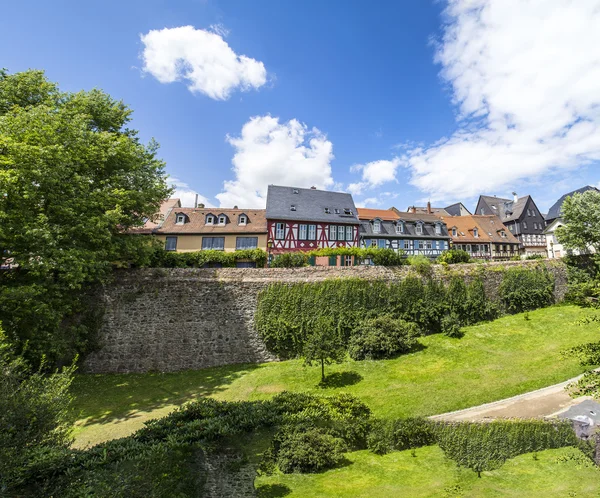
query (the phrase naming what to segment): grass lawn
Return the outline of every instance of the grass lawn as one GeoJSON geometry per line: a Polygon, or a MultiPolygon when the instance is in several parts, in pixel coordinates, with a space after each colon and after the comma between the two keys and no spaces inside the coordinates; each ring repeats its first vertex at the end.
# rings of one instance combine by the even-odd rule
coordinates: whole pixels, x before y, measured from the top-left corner
{"type": "Polygon", "coordinates": [[[422,350],[390,360],[351,362],[326,367],[326,373],[331,374],[332,386],[325,389],[319,387],[320,367],[303,367],[299,360],[253,365],[241,365],[165,374],[78,375],[74,383],[77,446],[82,446],[129,434],[141,426],[146,419],[164,416],[177,405],[200,396],[210,396],[225,400],[249,400],[264,399],[284,390],[323,392],[345,391],[357,395],[368,404],[377,416],[394,417],[437,414],[501,399],[563,381],[584,371],[575,359],[561,359],[560,350],[587,342],[600,340],[599,324],[576,325],[574,321],[592,312],[572,306],[557,306],[529,312],[529,321],[521,314],[502,318],[493,322],[465,328],[463,339],[452,339],[439,334],[421,338],[422,350]]]}
{"type": "Polygon", "coordinates": [[[259,498],[271,498],[285,496],[289,498],[334,497],[370,498],[405,497],[409,498],[434,497],[446,498],[471,497],[502,498],[596,497],[600,496],[600,470],[588,461],[579,450],[568,448],[538,452],[535,460],[533,454],[522,455],[506,462],[501,468],[495,471],[482,473],[482,479],[469,469],[458,469],[453,462],[445,458],[438,446],[416,449],[416,457],[411,456],[411,451],[394,452],[384,456],[378,456],[366,451],[347,453],[348,465],[319,474],[295,474],[258,477],[255,482],[259,498]]]}

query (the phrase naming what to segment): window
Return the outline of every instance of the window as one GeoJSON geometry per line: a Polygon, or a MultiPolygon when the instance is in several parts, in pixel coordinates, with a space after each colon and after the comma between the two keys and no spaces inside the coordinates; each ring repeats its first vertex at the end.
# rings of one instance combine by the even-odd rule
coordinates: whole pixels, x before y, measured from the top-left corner
{"type": "Polygon", "coordinates": [[[214,224],[214,216],[212,215],[207,215],[206,219],[206,223],[207,225],[211,225],[214,224]]]}
{"type": "Polygon", "coordinates": [[[338,226],[338,240],[343,241],[345,238],[345,227],[343,226],[338,226]]]}
{"type": "Polygon", "coordinates": [[[402,222],[398,222],[396,226],[396,233],[404,233],[404,224],[402,222]]]}
{"type": "Polygon", "coordinates": [[[514,228],[513,225],[509,225],[508,227],[511,232],[513,232],[514,228]]]}
{"type": "Polygon", "coordinates": [[[316,225],[308,225],[308,240],[316,240],[316,225]]]}
{"type": "Polygon", "coordinates": [[[236,237],[236,250],[252,249],[256,249],[258,244],[258,237],[236,237]]]}
{"type": "Polygon", "coordinates": [[[351,209],[344,209],[344,214],[346,215],[350,215],[350,217],[353,213],[351,209]]]}
{"type": "Polygon", "coordinates": [[[299,226],[299,230],[298,239],[301,240],[306,240],[307,238],[307,225],[305,224],[300,224],[299,226]]]}
{"type": "Polygon", "coordinates": [[[527,229],[527,222],[524,221],[523,224],[523,228],[526,229],[527,229]]]}
{"type": "Polygon", "coordinates": [[[340,209],[336,208],[334,210],[335,215],[336,214],[340,214],[340,209]]]}
{"type": "Polygon", "coordinates": [[[290,208],[291,211],[296,211],[296,207],[295,205],[291,205],[290,208]]]}
{"type": "Polygon", "coordinates": [[[330,241],[335,241],[337,238],[337,226],[333,225],[330,225],[329,229],[330,233],[329,238],[330,241]]]}
{"type": "Polygon", "coordinates": [[[377,241],[378,243],[377,239],[371,239],[371,247],[377,247],[377,241]]]}
{"type": "Polygon", "coordinates": [[[285,237],[285,227],[284,223],[276,223],[276,230],[275,239],[278,240],[283,240],[285,237]]]}
{"type": "Polygon", "coordinates": [[[399,240],[398,243],[398,248],[400,249],[404,249],[405,245],[405,241],[403,240],[399,240]]]}
{"type": "Polygon", "coordinates": [[[295,188],[293,190],[293,194],[299,194],[299,190],[295,188]]]}
{"type": "Polygon", "coordinates": [[[456,228],[452,228],[452,236],[455,237],[457,236],[457,230],[456,228]]]}
{"type": "Polygon", "coordinates": [[[432,249],[432,242],[428,240],[427,242],[426,240],[426,248],[428,249],[432,249]]]}
{"type": "Polygon", "coordinates": [[[501,231],[501,237],[506,238],[506,234],[505,231],[501,231]]]}
{"type": "Polygon", "coordinates": [[[202,242],[202,250],[224,250],[224,237],[203,237],[202,242]]]}
{"type": "Polygon", "coordinates": [[[422,250],[423,249],[425,248],[425,242],[423,240],[419,240],[418,243],[418,249],[422,250]]]}
{"type": "Polygon", "coordinates": [[[536,217],[536,213],[535,209],[530,210],[532,211],[532,216],[535,217],[536,217]]]}
{"type": "Polygon", "coordinates": [[[435,227],[435,231],[436,235],[441,235],[442,232],[441,225],[442,224],[436,223],[435,227]]]}
{"type": "Polygon", "coordinates": [[[474,228],[473,233],[474,237],[477,238],[478,238],[478,229],[476,228],[474,228]]]}
{"type": "Polygon", "coordinates": [[[376,233],[380,233],[381,229],[381,224],[380,220],[374,220],[373,223],[373,232],[376,233]]]}
{"type": "Polygon", "coordinates": [[[330,214],[330,208],[326,208],[328,207],[324,208],[325,215],[326,214],[330,214]]]}
{"type": "Polygon", "coordinates": [[[176,217],[176,224],[184,224],[185,222],[185,215],[183,214],[177,214],[176,217]]]}
{"type": "Polygon", "coordinates": [[[386,240],[384,239],[379,239],[378,242],[378,248],[383,249],[387,248],[386,247],[386,240]]]}
{"type": "Polygon", "coordinates": [[[226,223],[226,217],[224,215],[220,215],[218,219],[219,225],[225,225],[226,223]]]}
{"type": "Polygon", "coordinates": [[[529,209],[527,209],[527,216],[531,216],[531,210],[529,209]]]}
{"type": "Polygon", "coordinates": [[[240,215],[238,221],[239,225],[246,225],[247,223],[247,216],[245,215],[240,215]]]}
{"type": "Polygon", "coordinates": [[[166,237],[165,246],[165,250],[168,251],[176,251],[177,245],[177,237],[166,237]]]}
{"type": "Polygon", "coordinates": [[[353,231],[353,227],[351,226],[347,226],[346,229],[346,240],[349,241],[354,241],[353,231]]]}
{"type": "Polygon", "coordinates": [[[423,224],[421,223],[417,223],[416,226],[416,234],[423,234],[423,224]]]}

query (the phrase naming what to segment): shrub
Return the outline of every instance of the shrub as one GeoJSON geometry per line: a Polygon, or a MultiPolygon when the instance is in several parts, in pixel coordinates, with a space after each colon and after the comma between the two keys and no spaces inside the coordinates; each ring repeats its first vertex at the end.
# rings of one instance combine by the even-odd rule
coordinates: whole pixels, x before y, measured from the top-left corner
{"type": "Polygon", "coordinates": [[[574,347],[562,352],[562,356],[569,356],[577,358],[582,366],[595,366],[600,365],[600,342],[591,342],[574,347]]]}
{"type": "Polygon", "coordinates": [[[453,264],[468,263],[470,262],[470,255],[465,251],[457,249],[451,249],[443,252],[438,258],[438,262],[441,263],[453,264]]]}
{"type": "Polygon", "coordinates": [[[548,272],[546,268],[529,268],[513,267],[506,271],[499,288],[499,293],[504,304],[508,312],[515,313],[541,308],[552,304],[554,300],[554,281],[552,275],[548,272]]]}
{"type": "Polygon", "coordinates": [[[458,315],[454,312],[443,316],[441,323],[442,331],[446,336],[453,338],[458,338],[462,337],[463,333],[461,331],[461,321],[458,315]]]}
{"type": "Polygon", "coordinates": [[[270,267],[277,268],[294,268],[306,266],[308,265],[308,256],[306,253],[298,252],[292,253],[286,253],[280,254],[274,257],[270,264],[270,267]]]}
{"type": "Polygon", "coordinates": [[[380,249],[378,250],[374,250],[370,258],[374,265],[390,267],[393,266],[400,266],[406,264],[407,262],[406,258],[403,252],[398,252],[392,249],[380,249]]]}
{"type": "Polygon", "coordinates": [[[227,252],[215,250],[206,250],[182,253],[167,251],[161,248],[152,253],[148,266],[155,268],[198,268],[215,266],[219,265],[225,267],[235,267],[238,261],[250,261],[255,262],[257,267],[265,267],[267,256],[266,252],[260,249],[256,249],[240,250],[232,252],[227,252]]]}
{"type": "Polygon", "coordinates": [[[308,428],[286,427],[277,437],[278,448],[276,461],[279,468],[283,473],[313,473],[333,468],[343,460],[343,454],[346,448],[342,439],[334,437],[321,428],[313,427],[308,428]]]}
{"type": "Polygon", "coordinates": [[[377,420],[372,423],[372,428],[369,434],[367,442],[368,448],[373,452],[377,454],[385,454],[391,451],[402,451],[435,444],[435,423],[422,418],[406,418],[408,419],[386,420],[377,420]]]}
{"type": "Polygon", "coordinates": [[[419,275],[427,277],[431,276],[432,270],[432,263],[430,259],[423,255],[417,255],[408,257],[408,262],[415,270],[419,275]]]}
{"type": "Polygon", "coordinates": [[[396,319],[390,315],[383,315],[376,318],[366,320],[354,331],[350,340],[348,352],[351,358],[355,360],[391,358],[396,355],[408,352],[417,342],[417,338],[420,334],[418,327],[414,324],[400,319],[396,319]]]}
{"type": "Polygon", "coordinates": [[[597,399],[600,397],[600,372],[593,371],[589,371],[584,373],[580,379],[568,385],[566,389],[571,397],[587,396],[591,396],[597,399]]]}
{"type": "Polygon", "coordinates": [[[545,258],[542,255],[538,254],[531,254],[529,255],[528,255],[523,259],[528,260],[540,260],[545,258]]]}

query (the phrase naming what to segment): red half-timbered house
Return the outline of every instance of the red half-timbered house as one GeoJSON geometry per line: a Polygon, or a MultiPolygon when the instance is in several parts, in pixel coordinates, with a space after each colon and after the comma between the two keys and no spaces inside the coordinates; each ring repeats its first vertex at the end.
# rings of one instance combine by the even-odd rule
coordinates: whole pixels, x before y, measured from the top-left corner
{"type": "Polygon", "coordinates": [[[351,194],[303,188],[269,185],[267,195],[267,208],[268,246],[271,254],[275,255],[287,252],[308,251],[320,248],[359,247],[359,221],[351,194]]]}

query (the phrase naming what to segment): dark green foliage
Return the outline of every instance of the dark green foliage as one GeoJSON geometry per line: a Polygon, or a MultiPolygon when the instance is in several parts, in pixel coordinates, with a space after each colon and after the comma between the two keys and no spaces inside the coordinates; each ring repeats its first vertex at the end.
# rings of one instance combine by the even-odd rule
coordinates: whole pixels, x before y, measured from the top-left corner
{"type": "Polygon", "coordinates": [[[600,365],[600,342],[591,342],[574,347],[562,352],[562,356],[568,356],[577,358],[582,366],[596,366],[600,365]]]}
{"type": "Polygon", "coordinates": [[[306,253],[300,252],[296,252],[294,253],[285,253],[275,256],[270,264],[270,267],[279,268],[293,268],[307,266],[309,257],[306,253]]]}
{"type": "Polygon", "coordinates": [[[425,285],[420,278],[408,277],[402,280],[391,282],[366,280],[357,278],[325,280],[321,282],[291,284],[275,283],[260,292],[255,320],[255,325],[270,351],[284,359],[301,356],[305,342],[312,329],[312,324],[320,317],[330,318],[345,344],[349,341],[353,331],[357,329],[365,319],[384,314],[417,324],[422,334],[438,333],[442,331],[442,319],[454,310],[459,317],[460,326],[467,325],[494,318],[498,315],[497,307],[487,298],[480,279],[475,279],[466,287],[459,277],[453,278],[450,285],[454,290],[450,291],[439,281],[430,278],[425,285]],[[458,299],[451,293],[455,291],[461,295],[458,299]]]}
{"type": "Polygon", "coordinates": [[[220,265],[224,267],[235,267],[238,261],[250,261],[255,262],[258,268],[265,266],[267,258],[266,252],[260,249],[254,249],[240,250],[232,252],[227,252],[215,250],[209,250],[181,253],[159,249],[154,252],[147,266],[161,268],[200,268],[212,265],[220,265]]]}
{"type": "Polygon", "coordinates": [[[568,385],[566,389],[571,397],[588,396],[592,396],[597,399],[600,398],[600,372],[593,371],[589,371],[584,373],[582,377],[575,382],[568,385]]]}
{"type": "Polygon", "coordinates": [[[410,256],[408,259],[409,264],[413,267],[418,274],[424,277],[430,277],[432,273],[432,263],[430,259],[423,255],[419,255],[415,256],[410,256]]]}
{"type": "Polygon", "coordinates": [[[0,495],[22,483],[27,465],[40,455],[67,448],[71,442],[69,412],[71,400],[69,389],[72,379],[73,367],[66,369],[61,373],[46,375],[31,370],[21,357],[15,357],[7,344],[0,328],[0,495]]]}
{"type": "Polygon", "coordinates": [[[423,418],[406,418],[408,419],[386,420],[377,420],[373,422],[372,427],[367,440],[368,448],[373,452],[377,454],[385,454],[391,451],[401,451],[435,444],[435,423],[423,418]]]}
{"type": "Polygon", "coordinates": [[[441,321],[441,325],[442,331],[446,336],[454,338],[458,338],[462,337],[463,333],[461,331],[461,321],[459,316],[456,312],[452,312],[443,316],[441,321]]]}
{"type": "Polygon", "coordinates": [[[563,259],[567,266],[568,288],[567,292],[565,296],[565,301],[574,304],[581,306],[593,306],[598,307],[600,302],[600,258],[596,255],[586,255],[584,256],[566,256],[563,259]]]}
{"type": "Polygon", "coordinates": [[[455,461],[459,466],[470,468],[481,476],[481,472],[497,469],[508,459],[522,454],[569,446],[579,447],[579,442],[570,423],[566,421],[553,423],[535,420],[518,422],[510,421],[498,421],[487,423],[449,423],[439,424],[436,428],[436,441],[447,457],[455,461]]]}
{"type": "Polygon", "coordinates": [[[310,366],[314,363],[320,363],[321,367],[321,381],[325,382],[325,372],[324,368],[325,364],[340,363],[346,355],[346,349],[339,332],[335,326],[331,318],[321,316],[317,318],[309,324],[309,328],[307,338],[305,342],[302,355],[306,365],[310,366]]]}
{"type": "Polygon", "coordinates": [[[379,266],[385,266],[389,267],[394,266],[399,266],[407,264],[407,260],[406,256],[403,252],[399,252],[392,249],[372,249],[364,255],[371,253],[370,258],[373,264],[379,266]]]}
{"type": "Polygon", "coordinates": [[[576,250],[583,254],[590,252],[600,253],[600,192],[594,190],[590,190],[583,193],[576,193],[564,200],[561,210],[565,225],[557,228],[556,233],[558,240],[568,250],[576,250]]]}
{"type": "Polygon", "coordinates": [[[442,263],[452,264],[469,263],[470,261],[470,257],[468,252],[458,249],[451,249],[445,251],[439,256],[437,262],[442,263]]]}
{"type": "Polygon", "coordinates": [[[343,452],[347,449],[342,439],[334,437],[323,429],[315,427],[304,428],[298,427],[289,430],[282,434],[278,435],[278,441],[277,464],[280,470],[285,473],[291,473],[295,472],[308,473],[317,472],[332,468],[339,464],[343,459],[343,452]]]}
{"type": "Polygon", "coordinates": [[[545,259],[543,258],[545,257],[540,254],[531,254],[529,255],[528,255],[523,259],[528,260],[538,260],[545,259]]]}
{"type": "Polygon", "coordinates": [[[397,355],[409,352],[417,344],[417,338],[420,334],[417,325],[400,319],[395,319],[390,315],[386,314],[376,318],[365,320],[358,328],[353,331],[349,344],[348,352],[351,358],[355,360],[391,358],[397,355]]]}
{"type": "Polygon", "coordinates": [[[132,112],[125,104],[97,89],[75,93],[61,92],[56,84],[48,81],[42,71],[31,70],[14,74],[0,73],[0,265],[15,264],[13,271],[0,271],[0,318],[9,340],[35,368],[44,362],[48,369],[71,362],[77,354],[84,354],[92,350],[93,320],[86,320],[85,292],[94,284],[109,279],[114,265],[145,264],[154,248],[150,238],[125,233],[128,229],[143,226],[145,218],[153,216],[169,193],[163,162],[157,158],[158,146],[154,141],[144,146],[134,129],[129,128],[132,112]]]}
{"type": "Polygon", "coordinates": [[[554,302],[554,280],[552,276],[545,267],[532,268],[512,267],[505,272],[499,289],[499,293],[503,303],[509,313],[517,313],[525,311],[532,310],[548,306],[554,302]]]}

